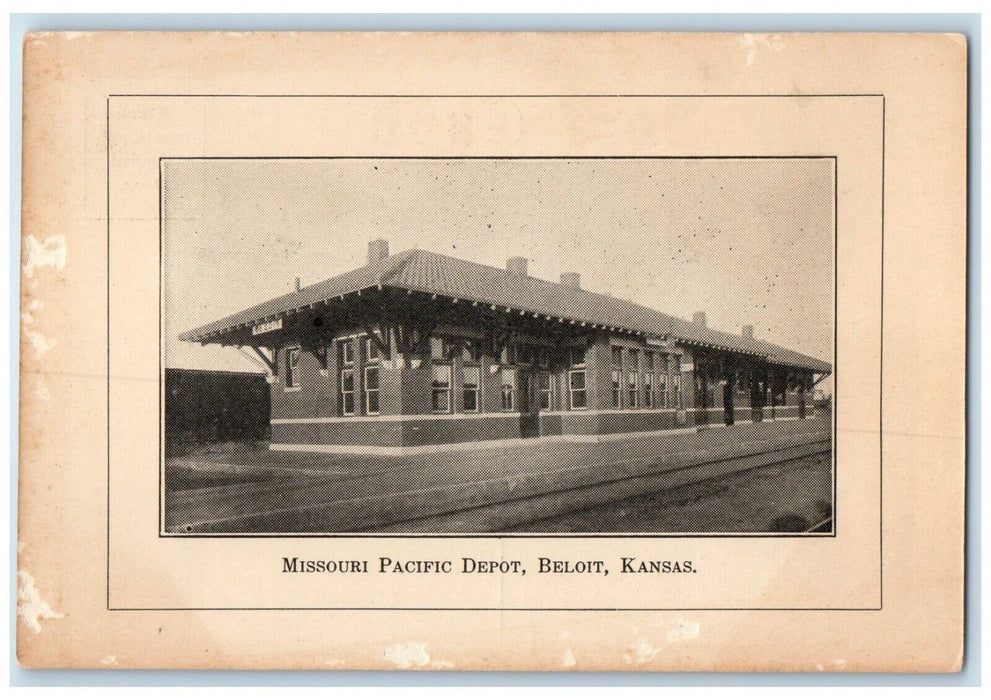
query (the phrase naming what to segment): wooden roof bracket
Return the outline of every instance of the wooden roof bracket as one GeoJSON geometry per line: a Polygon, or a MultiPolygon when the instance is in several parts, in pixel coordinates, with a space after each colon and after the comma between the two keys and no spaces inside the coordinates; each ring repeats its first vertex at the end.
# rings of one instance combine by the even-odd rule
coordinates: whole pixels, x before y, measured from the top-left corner
{"type": "Polygon", "coordinates": [[[254,351],[268,369],[272,377],[277,375],[276,353],[273,349],[271,358],[267,355],[257,346],[248,346],[254,351]]]}

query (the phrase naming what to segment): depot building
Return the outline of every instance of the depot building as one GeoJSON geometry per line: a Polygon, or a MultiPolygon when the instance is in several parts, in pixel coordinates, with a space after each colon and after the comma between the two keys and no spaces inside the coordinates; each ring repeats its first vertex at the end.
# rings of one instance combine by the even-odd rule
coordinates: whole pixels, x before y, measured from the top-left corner
{"type": "Polygon", "coordinates": [[[390,255],[386,240],[371,241],[367,266],[279,297],[180,335],[182,341],[235,346],[258,356],[268,369],[271,394],[271,448],[282,450],[387,454],[437,446],[507,440],[550,439],[589,441],[630,433],[709,429],[745,422],[808,419],[813,386],[832,371],[830,364],[754,337],[750,325],[737,335],[707,327],[704,313],[689,321],[625,300],[583,289],[578,273],[564,273],[559,284],[528,276],[526,258],[511,258],[503,269],[417,249],[390,255]]]}

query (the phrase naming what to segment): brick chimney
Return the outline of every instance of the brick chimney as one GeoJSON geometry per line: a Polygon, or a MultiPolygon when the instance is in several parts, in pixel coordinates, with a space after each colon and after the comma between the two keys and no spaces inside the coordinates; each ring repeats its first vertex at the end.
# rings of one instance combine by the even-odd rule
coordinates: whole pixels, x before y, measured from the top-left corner
{"type": "Polygon", "coordinates": [[[754,335],[753,336],[754,329],[753,325],[744,325],[742,328],[742,332],[741,334],[744,338],[753,339],[754,335]]]}
{"type": "Polygon", "coordinates": [[[515,256],[508,259],[506,265],[506,269],[510,274],[522,277],[527,276],[527,258],[519,256],[515,256]]]}
{"type": "Polygon", "coordinates": [[[705,312],[699,311],[694,313],[693,318],[693,323],[697,326],[702,327],[706,327],[706,317],[705,312]]]}
{"type": "Polygon", "coordinates": [[[562,285],[580,290],[580,275],[575,272],[566,272],[561,274],[560,281],[562,285]]]}
{"type": "Polygon", "coordinates": [[[389,245],[387,240],[383,239],[377,239],[369,242],[368,247],[368,263],[370,264],[378,262],[389,256],[389,245]]]}

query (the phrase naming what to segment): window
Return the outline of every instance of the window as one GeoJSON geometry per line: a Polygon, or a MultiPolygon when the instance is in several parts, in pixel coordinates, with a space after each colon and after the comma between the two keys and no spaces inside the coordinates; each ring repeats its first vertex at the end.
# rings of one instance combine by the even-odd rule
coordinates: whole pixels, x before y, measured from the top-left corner
{"type": "Polygon", "coordinates": [[[300,348],[292,348],[287,351],[286,358],[286,388],[293,388],[299,387],[299,371],[298,367],[300,352],[300,348]]]}
{"type": "Polygon", "coordinates": [[[539,408],[546,411],[552,410],[553,404],[553,385],[551,380],[551,376],[549,372],[538,372],[539,408]]]}
{"type": "Polygon", "coordinates": [[[586,374],[583,369],[569,371],[569,382],[570,408],[573,410],[581,410],[587,408],[586,374]]]}
{"type": "Polygon", "coordinates": [[[667,375],[662,373],[657,375],[658,381],[658,406],[661,408],[668,408],[668,403],[667,380],[667,375]]]}
{"type": "Polygon", "coordinates": [[[501,407],[503,411],[513,411],[516,386],[516,369],[503,369],[501,372],[501,407]]]}
{"type": "Polygon", "coordinates": [[[355,377],[353,369],[349,368],[341,370],[341,405],[343,415],[348,416],[355,415],[355,377]]]}
{"type": "Polygon", "coordinates": [[[669,359],[667,354],[663,354],[659,356],[659,371],[663,374],[668,374],[669,364],[668,359],[669,359]]]}
{"type": "Polygon", "coordinates": [[[570,365],[573,367],[581,367],[586,365],[586,348],[582,347],[579,347],[570,349],[570,365]]]}
{"type": "Polygon", "coordinates": [[[653,374],[649,372],[644,375],[643,400],[643,406],[647,408],[653,408],[654,403],[653,374]]]}
{"type": "Polygon", "coordinates": [[[682,408],[681,378],[680,374],[674,374],[672,378],[672,408],[682,408]]]}
{"type": "Polygon", "coordinates": [[[611,349],[612,366],[618,368],[622,367],[622,348],[613,346],[611,349]]]}
{"type": "Polygon", "coordinates": [[[432,367],[432,405],[434,413],[449,413],[451,410],[451,365],[443,364],[434,364],[432,367]]]}
{"type": "Polygon", "coordinates": [[[367,337],[364,339],[365,351],[365,360],[370,363],[373,363],[378,361],[380,357],[380,349],[372,337],[367,337]]]}
{"type": "Polygon", "coordinates": [[[612,404],[613,408],[621,408],[622,384],[622,372],[621,368],[622,362],[622,348],[617,347],[613,347],[611,352],[612,362],[612,372],[611,376],[612,382],[612,404]]]}
{"type": "Polygon", "coordinates": [[[354,339],[347,339],[340,341],[340,357],[342,365],[354,365],[354,339]]]}
{"type": "Polygon", "coordinates": [[[366,415],[377,415],[379,412],[379,366],[367,366],[364,370],[365,411],[366,415]]]}
{"type": "Polygon", "coordinates": [[[628,349],[629,364],[628,369],[633,370],[639,370],[639,351],[636,349],[628,349]]]}
{"type": "Polygon", "coordinates": [[[640,377],[639,373],[640,365],[640,354],[638,349],[630,348],[628,352],[627,379],[627,396],[629,408],[636,408],[641,405],[640,398],[640,377]]]}
{"type": "Polygon", "coordinates": [[[472,366],[463,368],[463,410],[466,412],[478,412],[480,403],[480,368],[472,366]]]}
{"type": "Polygon", "coordinates": [[[655,367],[654,355],[654,351],[646,350],[645,353],[645,367],[647,371],[653,371],[655,367]]]}

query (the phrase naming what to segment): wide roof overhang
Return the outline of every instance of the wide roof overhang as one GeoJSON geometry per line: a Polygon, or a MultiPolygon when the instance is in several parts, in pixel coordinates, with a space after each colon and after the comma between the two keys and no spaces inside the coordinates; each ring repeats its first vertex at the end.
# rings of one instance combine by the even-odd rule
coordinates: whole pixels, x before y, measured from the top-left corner
{"type": "Polygon", "coordinates": [[[773,364],[828,374],[832,368],[826,363],[765,341],[709,328],[621,299],[526,276],[512,276],[504,270],[421,250],[411,250],[388,257],[339,276],[275,298],[180,335],[182,341],[272,347],[301,335],[317,340],[326,339],[333,329],[366,325],[387,318],[389,322],[423,326],[436,314],[452,315],[501,324],[525,325],[579,334],[608,332],[676,342],[694,347],[758,358],[773,364]],[[263,324],[277,325],[281,328],[266,330],[263,324]],[[324,324],[315,332],[314,322],[324,324]]]}
{"type": "MultiPolygon", "coordinates": [[[[712,351],[746,356],[778,366],[803,369],[819,373],[830,373],[830,368],[811,358],[797,355],[789,358],[776,357],[773,348],[745,349],[705,337],[722,333],[713,329],[703,329],[696,335],[673,328],[666,334],[652,333],[622,324],[602,323],[578,316],[560,316],[480,299],[467,299],[442,295],[426,290],[376,284],[322,299],[306,300],[304,294],[282,311],[260,314],[237,315],[179,335],[180,340],[200,343],[271,348],[315,334],[328,338],[336,328],[361,326],[363,322],[378,325],[383,315],[399,323],[409,322],[427,313],[443,315],[456,311],[473,315],[484,314],[488,320],[500,319],[520,327],[556,327],[576,336],[600,332],[623,334],[712,351]],[[279,329],[264,331],[264,323],[281,322],[279,329]],[[315,331],[314,323],[318,318],[322,321],[315,331]]],[[[754,341],[755,346],[766,341],[754,341]]]]}

